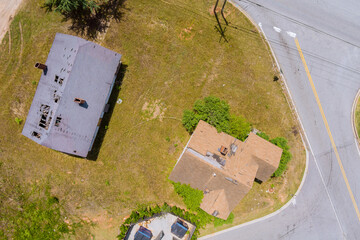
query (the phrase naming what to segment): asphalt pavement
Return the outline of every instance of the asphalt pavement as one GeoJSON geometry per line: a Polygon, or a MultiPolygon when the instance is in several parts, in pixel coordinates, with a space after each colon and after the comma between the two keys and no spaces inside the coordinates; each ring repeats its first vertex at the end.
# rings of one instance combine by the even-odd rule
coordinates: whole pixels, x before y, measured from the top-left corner
{"type": "Polygon", "coordinates": [[[316,239],[360,239],[360,216],[358,210],[360,206],[360,156],[352,127],[351,116],[353,102],[360,87],[360,1],[347,1],[295,0],[291,1],[281,0],[263,0],[245,1],[233,0],[234,5],[245,11],[264,33],[270,44],[278,61],[305,132],[309,155],[308,171],[302,188],[289,205],[285,208],[272,216],[261,219],[201,238],[202,239],[316,239]],[[305,59],[299,56],[301,51],[305,59]],[[298,40],[299,46],[295,45],[298,40]],[[311,86],[312,81],[315,89],[311,86]]]}

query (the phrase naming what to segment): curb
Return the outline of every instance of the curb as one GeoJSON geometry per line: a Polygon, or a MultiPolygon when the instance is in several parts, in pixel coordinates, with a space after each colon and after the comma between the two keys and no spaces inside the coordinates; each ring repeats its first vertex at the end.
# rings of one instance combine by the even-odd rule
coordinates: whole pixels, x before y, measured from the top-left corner
{"type": "Polygon", "coordinates": [[[360,151],[359,147],[360,145],[360,141],[358,133],[356,127],[356,120],[355,118],[356,106],[359,100],[360,96],[360,89],[359,89],[355,97],[352,107],[351,116],[351,120],[352,128],[354,133],[355,139],[354,138],[357,149],[360,156],[360,151]]]}
{"type": "MultiPolygon", "coordinates": [[[[261,27],[257,25],[253,19],[238,5],[233,0],[228,1],[236,8],[245,15],[256,28],[262,36],[270,50],[271,54],[271,57],[275,60],[276,66],[279,72],[284,84],[286,93],[285,96],[289,105],[293,115],[300,126],[301,130],[300,133],[301,139],[305,148],[306,158],[306,163],[304,173],[300,185],[298,189],[292,198],[279,209],[274,212],[267,215],[263,217],[247,222],[238,225],[215,233],[198,238],[203,240],[211,238],[213,236],[229,231],[259,222],[274,216],[278,214],[282,211],[286,209],[290,204],[296,202],[296,197],[302,188],[304,184],[308,172],[309,158],[309,151],[308,149],[310,145],[306,134],[293,100],[291,96],[290,91],[286,83],[286,79],[282,72],[274,52],[264,32],[261,27]]],[[[360,98],[360,89],[358,93],[356,99],[360,98]]],[[[359,153],[360,155],[359,145],[357,143],[359,153]]],[[[357,135],[357,139],[359,139],[357,135]]]]}

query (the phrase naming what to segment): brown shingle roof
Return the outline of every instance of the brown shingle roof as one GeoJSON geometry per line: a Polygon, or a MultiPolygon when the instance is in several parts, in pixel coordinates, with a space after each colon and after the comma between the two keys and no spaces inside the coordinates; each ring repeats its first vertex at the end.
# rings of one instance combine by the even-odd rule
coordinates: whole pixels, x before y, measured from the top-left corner
{"type": "Polygon", "coordinates": [[[262,181],[266,181],[276,169],[278,166],[282,151],[280,148],[252,133],[251,132],[247,140],[243,142],[225,133],[218,133],[215,128],[203,121],[200,121],[191,138],[188,144],[169,177],[170,180],[187,184],[194,188],[204,191],[204,197],[200,207],[209,214],[216,214],[218,218],[226,219],[230,213],[251,188],[255,177],[262,181]],[[221,147],[229,149],[225,155],[220,153],[221,147]]]}

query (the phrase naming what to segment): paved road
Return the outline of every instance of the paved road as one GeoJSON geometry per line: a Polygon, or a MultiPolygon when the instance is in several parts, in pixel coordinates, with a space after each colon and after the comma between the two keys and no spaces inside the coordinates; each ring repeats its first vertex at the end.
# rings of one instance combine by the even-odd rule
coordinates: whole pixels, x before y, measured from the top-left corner
{"type": "Polygon", "coordinates": [[[309,167],[303,187],[291,204],[284,210],[275,215],[254,223],[241,225],[225,231],[201,239],[229,240],[238,239],[360,239],[360,219],[356,212],[355,205],[360,206],[360,157],[351,124],[351,117],[352,105],[360,85],[360,2],[352,0],[347,1],[295,0],[241,0],[233,0],[234,4],[244,10],[257,24],[261,23],[261,26],[273,49],[285,78],[309,142],[309,167]],[[298,40],[324,112],[322,116],[302,60],[294,39],[298,40]],[[329,129],[339,155],[338,159],[329,136],[329,129]],[[324,123],[324,118],[328,121],[328,129],[324,123]],[[344,167],[342,173],[339,160],[344,167]],[[345,178],[349,181],[348,187],[345,178]]]}

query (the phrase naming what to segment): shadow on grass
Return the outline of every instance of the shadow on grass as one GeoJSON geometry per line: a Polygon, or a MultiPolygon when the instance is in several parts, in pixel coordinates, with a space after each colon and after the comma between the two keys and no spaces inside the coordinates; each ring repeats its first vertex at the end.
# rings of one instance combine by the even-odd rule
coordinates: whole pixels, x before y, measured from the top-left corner
{"type": "MultiPolygon", "coordinates": [[[[104,33],[109,26],[110,20],[113,19],[116,21],[120,21],[123,15],[123,11],[124,9],[123,5],[126,0],[108,0],[97,6],[93,11],[89,8],[80,8],[76,9],[69,12],[61,12],[64,17],[63,21],[71,21],[71,25],[69,29],[80,35],[85,36],[90,39],[96,39],[99,33],[104,33]]],[[[50,4],[50,7],[43,6],[49,11],[53,10],[50,4]]]]}
{"type": "Polygon", "coordinates": [[[117,77],[115,81],[114,87],[110,96],[108,103],[110,106],[108,112],[104,114],[102,121],[100,125],[99,130],[95,139],[92,149],[89,153],[86,159],[94,161],[96,161],[102,145],[105,135],[106,135],[107,127],[110,121],[119,93],[121,89],[122,82],[126,72],[126,70],[128,66],[122,63],[117,77]]]}

